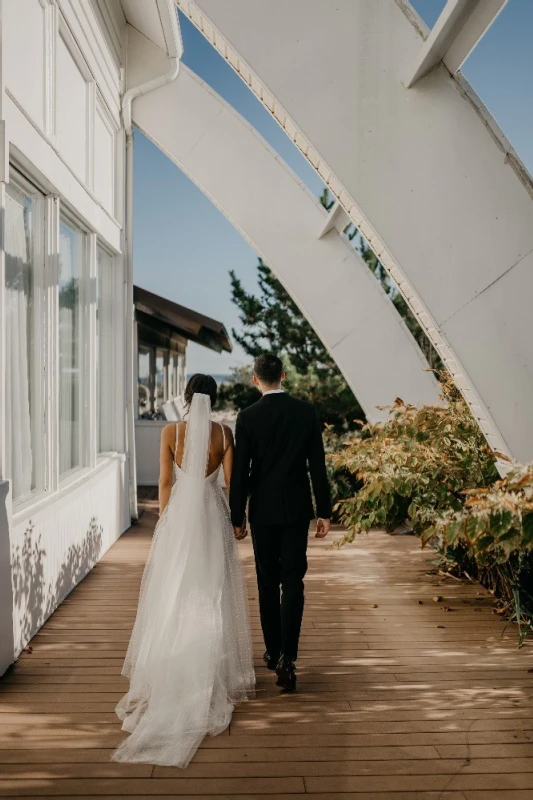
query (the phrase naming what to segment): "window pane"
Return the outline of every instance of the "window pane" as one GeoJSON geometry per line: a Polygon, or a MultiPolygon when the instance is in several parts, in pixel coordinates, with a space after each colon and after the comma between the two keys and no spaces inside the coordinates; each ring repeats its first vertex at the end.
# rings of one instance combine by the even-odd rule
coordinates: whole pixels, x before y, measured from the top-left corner
{"type": "Polygon", "coordinates": [[[169,361],[169,391],[170,399],[174,399],[177,393],[176,389],[177,389],[176,381],[177,371],[177,354],[171,353],[169,361]]]}
{"type": "Polygon", "coordinates": [[[38,432],[40,428],[39,406],[38,353],[36,335],[34,247],[33,242],[37,201],[12,182],[6,188],[5,239],[6,323],[6,477],[11,478],[13,499],[20,499],[40,486],[37,466],[38,432]]]}
{"type": "Polygon", "coordinates": [[[150,416],[151,409],[150,386],[150,349],[139,345],[138,358],[138,414],[139,418],[150,416]]]}
{"type": "Polygon", "coordinates": [[[83,359],[82,300],[81,296],[83,269],[84,234],[62,219],[60,229],[59,280],[59,470],[60,476],[83,464],[83,430],[82,379],[83,359]]]}
{"type": "Polygon", "coordinates": [[[98,452],[108,452],[116,449],[113,434],[113,413],[114,409],[113,386],[113,266],[114,262],[113,257],[98,245],[97,250],[97,274],[96,369],[97,414],[98,452]]]}

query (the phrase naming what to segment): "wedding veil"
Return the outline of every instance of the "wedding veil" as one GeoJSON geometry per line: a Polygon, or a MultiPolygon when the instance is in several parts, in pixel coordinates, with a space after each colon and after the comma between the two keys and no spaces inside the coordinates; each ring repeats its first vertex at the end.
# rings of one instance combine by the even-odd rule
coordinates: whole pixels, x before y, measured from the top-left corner
{"type": "Polygon", "coordinates": [[[186,766],[204,736],[220,733],[229,724],[234,703],[249,696],[254,681],[246,602],[226,501],[212,476],[206,477],[211,431],[211,403],[208,395],[195,393],[187,417],[184,457],[168,503],[157,525],[142,582],[138,612],[122,673],[130,678],[130,689],[115,709],[130,735],[112,755],[115,760],[186,766]]]}

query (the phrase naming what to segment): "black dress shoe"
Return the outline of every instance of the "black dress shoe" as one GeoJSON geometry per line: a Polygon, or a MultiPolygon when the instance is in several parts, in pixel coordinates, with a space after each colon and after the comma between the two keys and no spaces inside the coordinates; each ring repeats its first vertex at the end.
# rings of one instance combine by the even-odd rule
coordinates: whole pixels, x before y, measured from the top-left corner
{"type": "Polygon", "coordinates": [[[276,685],[280,687],[285,691],[289,692],[296,690],[296,681],[295,666],[293,661],[283,656],[279,660],[276,669],[277,678],[276,685]]]}
{"type": "Polygon", "coordinates": [[[267,650],[263,655],[263,659],[268,669],[275,672],[279,658],[280,657],[271,657],[267,650]]]}

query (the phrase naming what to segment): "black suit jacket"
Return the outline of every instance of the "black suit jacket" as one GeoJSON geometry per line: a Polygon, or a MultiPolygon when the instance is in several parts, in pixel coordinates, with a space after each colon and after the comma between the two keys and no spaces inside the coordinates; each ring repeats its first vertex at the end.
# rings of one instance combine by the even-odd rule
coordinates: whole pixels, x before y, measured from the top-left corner
{"type": "Polygon", "coordinates": [[[248,495],[250,499],[249,514],[251,523],[263,525],[291,524],[300,521],[308,521],[315,516],[309,481],[310,474],[316,506],[316,515],[321,518],[331,518],[331,501],[326,469],[321,427],[316,410],[311,404],[295,399],[283,392],[265,395],[257,402],[239,413],[236,425],[236,442],[230,490],[230,505],[233,525],[242,526],[248,495]]]}

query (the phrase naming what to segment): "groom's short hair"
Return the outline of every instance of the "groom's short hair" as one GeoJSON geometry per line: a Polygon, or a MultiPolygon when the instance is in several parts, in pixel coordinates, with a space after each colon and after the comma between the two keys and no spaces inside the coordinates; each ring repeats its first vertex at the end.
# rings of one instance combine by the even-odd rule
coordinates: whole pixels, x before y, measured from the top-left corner
{"type": "Polygon", "coordinates": [[[272,354],[262,354],[255,359],[254,366],[254,373],[261,383],[268,385],[279,384],[283,371],[283,364],[280,358],[272,354]]]}

